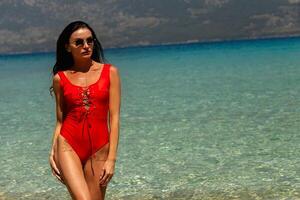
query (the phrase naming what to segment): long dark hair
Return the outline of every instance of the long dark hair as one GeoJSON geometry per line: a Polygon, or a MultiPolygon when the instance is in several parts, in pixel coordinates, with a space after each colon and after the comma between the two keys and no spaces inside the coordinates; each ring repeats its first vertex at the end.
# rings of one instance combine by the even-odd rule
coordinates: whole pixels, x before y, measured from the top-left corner
{"type": "MultiPolygon", "coordinates": [[[[79,29],[84,28],[88,28],[91,32],[94,39],[93,53],[92,54],[91,59],[98,62],[103,63],[106,61],[101,43],[99,41],[95,33],[91,27],[86,23],[82,21],[74,21],[67,25],[61,33],[58,38],[56,45],[56,62],[53,68],[52,72],[53,76],[59,71],[66,70],[70,68],[74,63],[73,58],[71,53],[66,50],[65,45],[69,43],[69,39],[72,33],[79,29]]],[[[53,86],[52,84],[49,90],[50,90],[50,94],[52,97],[53,86]]]]}

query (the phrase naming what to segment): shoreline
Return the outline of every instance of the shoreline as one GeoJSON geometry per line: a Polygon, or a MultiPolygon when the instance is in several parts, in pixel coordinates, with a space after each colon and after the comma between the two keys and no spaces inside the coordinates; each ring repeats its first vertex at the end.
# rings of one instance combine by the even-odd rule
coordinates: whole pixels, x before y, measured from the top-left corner
{"type": "MultiPolygon", "coordinates": [[[[272,36],[252,37],[244,37],[233,39],[222,39],[218,38],[207,40],[190,40],[179,42],[171,42],[150,44],[140,45],[142,44],[134,45],[122,46],[116,47],[112,47],[104,48],[104,51],[108,51],[118,49],[122,49],[141,48],[145,48],[163,46],[174,46],[178,45],[195,44],[209,44],[220,43],[237,42],[241,42],[245,41],[245,42],[249,41],[250,42],[255,41],[266,40],[270,40],[291,39],[295,39],[300,38],[300,34],[295,34],[293,35],[278,35],[272,36]]],[[[9,56],[15,56],[30,55],[35,54],[33,55],[47,54],[51,54],[51,53],[55,54],[55,51],[41,51],[33,52],[29,51],[27,52],[21,51],[19,52],[0,53],[0,57],[9,56]]]]}

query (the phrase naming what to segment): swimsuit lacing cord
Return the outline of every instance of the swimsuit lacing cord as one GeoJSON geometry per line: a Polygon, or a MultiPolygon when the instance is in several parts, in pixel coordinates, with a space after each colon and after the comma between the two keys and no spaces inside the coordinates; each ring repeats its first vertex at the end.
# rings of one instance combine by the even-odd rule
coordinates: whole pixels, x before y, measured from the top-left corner
{"type": "Polygon", "coordinates": [[[84,115],[82,133],[82,138],[84,133],[85,122],[87,119],[88,125],[88,131],[87,129],[89,138],[90,145],[90,149],[91,151],[90,150],[91,162],[91,169],[94,177],[94,171],[92,161],[93,160],[92,155],[92,141],[89,129],[90,129],[90,124],[88,118],[88,114],[90,113],[89,110],[87,110],[84,115]]]}

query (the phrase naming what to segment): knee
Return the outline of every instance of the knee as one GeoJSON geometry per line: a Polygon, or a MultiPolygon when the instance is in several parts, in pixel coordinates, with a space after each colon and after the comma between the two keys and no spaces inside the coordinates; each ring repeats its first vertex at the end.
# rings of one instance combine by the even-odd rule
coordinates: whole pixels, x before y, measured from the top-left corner
{"type": "Polygon", "coordinates": [[[71,192],[72,199],[75,200],[92,200],[91,195],[89,191],[81,190],[80,189],[75,192],[76,193],[71,192]]]}
{"type": "Polygon", "coordinates": [[[82,193],[77,195],[75,195],[77,196],[72,199],[76,200],[92,200],[92,197],[91,199],[90,195],[82,193]]]}

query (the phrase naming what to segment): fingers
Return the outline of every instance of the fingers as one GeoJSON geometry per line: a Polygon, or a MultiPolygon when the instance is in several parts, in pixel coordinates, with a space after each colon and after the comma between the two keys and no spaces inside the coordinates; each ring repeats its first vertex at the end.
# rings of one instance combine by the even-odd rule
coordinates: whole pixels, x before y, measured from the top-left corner
{"type": "Polygon", "coordinates": [[[57,175],[61,176],[60,172],[54,163],[53,169],[54,171],[57,175]]]}
{"type": "Polygon", "coordinates": [[[50,157],[50,164],[52,168],[53,170],[54,168],[55,173],[59,175],[60,175],[60,172],[58,168],[54,159],[54,157],[52,154],[50,157]]]}
{"type": "Polygon", "coordinates": [[[61,183],[65,184],[63,178],[62,180],[62,176],[61,175],[56,173],[54,169],[52,167],[52,175],[56,177],[61,183]]]}
{"type": "Polygon", "coordinates": [[[61,175],[59,169],[58,169],[54,160],[52,156],[50,159],[50,164],[52,169],[54,170],[55,174],[59,175],[60,176],[61,175]]]}
{"type": "Polygon", "coordinates": [[[108,186],[107,185],[110,181],[113,175],[112,174],[108,176],[106,180],[105,180],[103,184],[100,185],[104,186],[108,186]]]}
{"type": "Polygon", "coordinates": [[[107,174],[105,169],[102,169],[102,171],[100,177],[99,183],[100,185],[103,184],[104,180],[106,180],[108,176],[108,174],[107,174]]]}
{"type": "Polygon", "coordinates": [[[57,167],[57,166],[53,158],[53,156],[50,156],[50,164],[53,177],[54,175],[61,183],[65,184],[61,176],[61,174],[58,168],[57,167]]]}
{"type": "Polygon", "coordinates": [[[111,179],[113,175],[112,173],[107,173],[105,169],[104,170],[103,168],[102,173],[100,177],[99,184],[102,186],[106,186],[111,179]]]}
{"type": "Polygon", "coordinates": [[[56,177],[62,184],[65,184],[61,176],[57,175],[54,171],[53,169],[52,171],[52,175],[56,177]]]}
{"type": "Polygon", "coordinates": [[[105,174],[106,170],[104,169],[102,169],[100,176],[100,180],[98,181],[102,182],[101,181],[105,175],[106,173],[105,174]]]}

